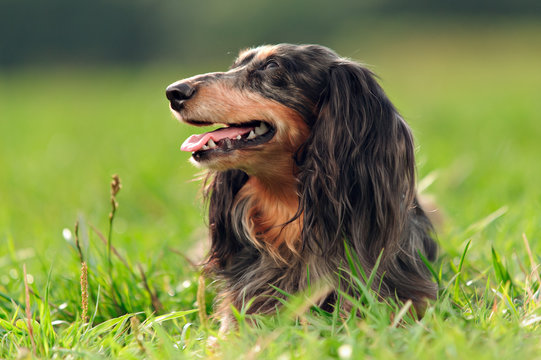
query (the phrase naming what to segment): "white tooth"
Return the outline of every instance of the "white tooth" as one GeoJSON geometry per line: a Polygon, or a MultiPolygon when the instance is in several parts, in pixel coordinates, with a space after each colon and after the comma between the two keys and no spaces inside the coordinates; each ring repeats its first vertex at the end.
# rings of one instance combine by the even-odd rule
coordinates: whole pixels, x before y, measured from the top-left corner
{"type": "Polygon", "coordinates": [[[207,145],[203,145],[202,148],[204,150],[208,150],[209,148],[207,145]]]}
{"type": "Polygon", "coordinates": [[[207,144],[210,149],[216,148],[217,145],[216,144],[213,140],[214,139],[209,139],[208,143],[207,144]]]}
{"type": "Polygon", "coordinates": [[[254,139],[256,136],[253,130],[252,130],[247,137],[248,140],[254,139]]]}
{"type": "Polygon", "coordinates": [[[237,135],[236,140],[240,140],[241,139],[241,135],[237,135]]]}
{"type": "Polygon", "coordinates": [[[257,135],[261,135],[265,134],[268,130],[268,129],[267,125],[263,122],[261,122],[259,126],[255,128],[255,132],[257,135]]]}

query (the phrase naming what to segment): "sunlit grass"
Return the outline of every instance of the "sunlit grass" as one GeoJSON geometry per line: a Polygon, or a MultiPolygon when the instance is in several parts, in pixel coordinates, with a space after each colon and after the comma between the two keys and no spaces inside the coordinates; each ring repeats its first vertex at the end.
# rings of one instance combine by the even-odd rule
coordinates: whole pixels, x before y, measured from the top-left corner
{"type": "Polygon", "coordinates": [[[199,270],[189,262],[194,243],[204,241],[205,225],[197,193],[198,184],[190,181],[196,172],[177,148],[190,131],[171,118],[164,95],[164,87],[173,80],[198,72],[224,69],[231,61],[227,59],[215,69],[189,69],[170,67],[138,69],[29,69],[0,74],[0,358],[53,357],[70,358],[258,358],[281,359],[347,358],[410,359],[459,358],[538,358],[541,352],[540,259],[541,247],[541,168],[538,164],[541,151],[541,71],[539,67],[541,49],[531,41],[541,35],[541,29],[525,26],[501,30],[489,29],[471,34],[461,30],[411,32],[367,49],[367,53],[351,55],[373,65],[390,95],[412,127],[416,136],[419,179],[426,179],[424,192],[434,196],[445,217],[439,232],[440,257],[430,268],[440,287],[439,299],[429,306],[423,319],[412,317],[408,303],[378,302],[371,291],[361,291],[363,299],[352,299],[362,316],[324,312],[310,305],[317,286],[302,294],[292,295],[276,316],[247,316],[244,309],[237,309],[238,330],[221,339],[217,334],[218,324],[213,317],[214,283],[200,281],[199,270]],[[120,174],[123,189],[115,196],[118,203],[109,235],[110,183],[112,174],[120,174]],[[87,303],[85,311],[81,291],[81,262],[87,265],[87,303]]]}

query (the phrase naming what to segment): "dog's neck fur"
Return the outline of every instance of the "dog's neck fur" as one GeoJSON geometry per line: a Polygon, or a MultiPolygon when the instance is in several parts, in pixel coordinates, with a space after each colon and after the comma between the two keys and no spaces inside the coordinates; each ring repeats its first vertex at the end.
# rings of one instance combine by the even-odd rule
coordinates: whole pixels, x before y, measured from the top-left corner
{"type": "Polygon", "coordinates": [[[244,203],[243,225],[245,233],[249,235],[255,246],[279,256],[285,260],[293,255],[298,255],[299,245],[302,227],[302,216],[295,217],[298,210],[299,199],[297,192],[297,182],[294,176],[270,181],[251,175],[237,195],[236,204],[244,203]]]}

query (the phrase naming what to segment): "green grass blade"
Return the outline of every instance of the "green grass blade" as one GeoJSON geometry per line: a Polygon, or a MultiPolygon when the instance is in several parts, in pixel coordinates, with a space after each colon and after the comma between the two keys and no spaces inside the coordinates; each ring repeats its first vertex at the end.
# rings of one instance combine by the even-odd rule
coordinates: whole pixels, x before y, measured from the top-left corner
{"type": "Polygon", "coordinates": [[[515,288],[514,287],[511,277],[507,269],[504,265],[499,255],[496,251],[494,247],[491,247],[492,257],[492,264],[496,275],[496,279],[499,281],[502,286],[506,286],[508,283],[511,288],[515,288]]]}
{"type": "Polygon", "coordinates": [[[455,280],[453,294],[453,300],[458,303],[461,303],[460,296],[460,286],[462,282],[462,270],[464,263],[465,258],[471,243],[471,239],[467,243],[463,252],[460,259],[459,264],[457,271],[457,275],[455,280]]]}
{"type": "Polygon", "coordinates": [[[438,286],[438,289],[441,285],[441,280],[440,276],[436,272],[431,263],[419,250],[418,253],[418,254],[421,259],[433,277],[436,282],[438,286]]]}

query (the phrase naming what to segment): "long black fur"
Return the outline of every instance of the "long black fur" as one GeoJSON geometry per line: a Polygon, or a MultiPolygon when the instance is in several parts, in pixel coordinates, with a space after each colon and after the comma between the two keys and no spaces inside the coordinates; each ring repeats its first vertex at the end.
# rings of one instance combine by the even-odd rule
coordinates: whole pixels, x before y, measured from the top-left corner
{"type": "MultiPolygon", "coordinates": [[[[329,68],[329,82],[319,101],[319,113],[299,164],[300,210],[304,214],[303,243],[312,251],[319,253],[324,261],[330,258],[342,258],[345,262],[343,240],[354,250],[364,269],[370,271],[383,249],[382,258],[377,269],[378,278],[383,280],[379,289],[382,297],[396,296],[416,302],[435,297],[435,287],[426,268],[417,254],[418,250],[431,260],[435,258],[436,247],[432,237],[432,225],[415,199],[415,171],[413,138],[409,129],[381,88],[370,71],[352,62],[338,61],[329,68]]],[[[374,281],[375,286],[380,286],[380,281],[374,281]]]]}

